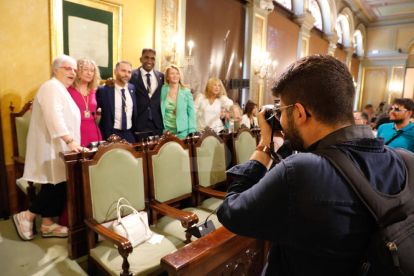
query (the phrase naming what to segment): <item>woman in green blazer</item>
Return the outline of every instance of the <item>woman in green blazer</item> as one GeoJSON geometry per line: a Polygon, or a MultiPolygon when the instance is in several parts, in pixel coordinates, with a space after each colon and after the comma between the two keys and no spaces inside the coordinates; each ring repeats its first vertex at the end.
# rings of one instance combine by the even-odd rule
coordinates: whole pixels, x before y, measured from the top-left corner
{"type": "Polygon", "coordinates": [[[192,94],[188,88],[182,84],[181,72],[178,67],[174,65],[170,65],[167,69],[165,75],[165,85],[163,85],[161,92],[161,109],[164,126],[164,131],[169,130],[181,139],[185,138],[190,133],[196,132],[196,118],[194,106],[194,102],[192,94]]]}

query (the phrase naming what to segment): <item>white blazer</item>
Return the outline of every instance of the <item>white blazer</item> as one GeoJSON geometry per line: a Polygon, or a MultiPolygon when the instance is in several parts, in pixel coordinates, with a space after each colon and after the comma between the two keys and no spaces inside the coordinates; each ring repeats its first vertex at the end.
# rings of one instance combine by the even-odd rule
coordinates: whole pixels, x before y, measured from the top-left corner
{"type": "Polygon", "coordinates": [[[66,144],[60,137],[70,134],[76,143],[80,144],[80,125],[81,121],[80,110],[72,98],[63,84],[54,77],[40,87],[35,96],[33,103],[33,112],[31,118],[27,139],[27,148],[23,178],[24,180],[44,184],[48,183],[53,184],[57,184],[66,180],[66,172],[63,159],[59,156],[59,152],[64,151],[71,151],[66,144]]]}
{"type": "MultiPolygon", "coordinates": [[[[240,123],[240,127],[243,123],[244,124],[249,128],[251,128],[250,120],[247,115],[248,114],[244,114],[242,117],[242,119],[240,123]]],[[[257,126],[258,128],[258,124],[257,117],[253,116],[253,122],[254,126],[257,126]]]]}
{"type": "Polygon", "coordinates": [[[194,106],[196,115],[197,131],[202,132],[207,125],[215,131],[218,132],[224,129],[223,124],[220,118],[220,114],[223,107],[229,110],[232,105],[233,105],[233,101],[224,95],[217,99],[216,98],[211,106],[209,100],[204,94],[199,94],[194,102],[194,106]]]}

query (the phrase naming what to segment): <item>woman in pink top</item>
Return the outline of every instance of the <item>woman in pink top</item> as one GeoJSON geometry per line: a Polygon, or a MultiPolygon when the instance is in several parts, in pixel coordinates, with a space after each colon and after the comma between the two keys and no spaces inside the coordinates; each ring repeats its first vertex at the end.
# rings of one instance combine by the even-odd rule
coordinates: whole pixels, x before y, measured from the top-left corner
{"type": "Polygon", "coordinates": [[[94,124],[97,117],[96,110],[97,106],[96,95],[96,91],[101,79],[99,70],[94,61],[86,58],[81,59],[77,60],[77,64],[79,71],[77,72],[77,76],[72,86],[68,90],[71,96],[79,108],[81,115],[81,146],[87,147],[92,142],[101,140],[102,138],[99,128],[94,124]]]}

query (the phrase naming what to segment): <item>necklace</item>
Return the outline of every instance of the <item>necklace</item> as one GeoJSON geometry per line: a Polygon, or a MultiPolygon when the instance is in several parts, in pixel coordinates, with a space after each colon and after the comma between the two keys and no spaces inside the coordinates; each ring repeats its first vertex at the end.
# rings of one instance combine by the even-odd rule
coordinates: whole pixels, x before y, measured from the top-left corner
{"type": "Polygon", "coordinates": [[[90,111],[88,109],[89,95],[90,94],[86,95],[86,99],[85,101],[85,97],[79,90],[78,92],[80,93],[85,104],[86,110],[85,108],[84,114],[85,118],[89,118],[90,116],[90,111]]]}
{"type": "Polygon", "coordinates": [[[122,98],[125,103],[124,110],[125,113],[127,113],[127,104],[126,100],[123,96],[121,92],[117,89],[115,89],[119,94],[122,98]]]}

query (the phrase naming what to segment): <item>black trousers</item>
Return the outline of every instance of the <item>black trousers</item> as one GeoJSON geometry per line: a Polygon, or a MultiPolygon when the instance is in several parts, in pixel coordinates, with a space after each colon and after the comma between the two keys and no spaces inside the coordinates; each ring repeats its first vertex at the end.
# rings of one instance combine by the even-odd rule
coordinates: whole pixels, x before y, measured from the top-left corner
{"type": "Polygon", "coordinates": [[[160,138],[163,134],[163,129],[159,129],[157,128],[152,120],[148,120],[144,128],[145,129],[138,131],[142,134],[135,135],[137,143],[138,142],[142,142],[142,140],[146,141],[146,140],[149,136],[158,135],[160,138]],[[152,133],[149,133],[149,131],[152,131],[152,133]]]}
{"type": "Polygon", "coordinates": [[[66,204],[66,182],[62,182],[55,185],[51,184],[42,184],[41,189],[39,193],[36,197],[32,205],[29,209],[30,212],[41,215],[43,217],[54,217],[59,216],[63,213],[64,204],[66,204]]]}

